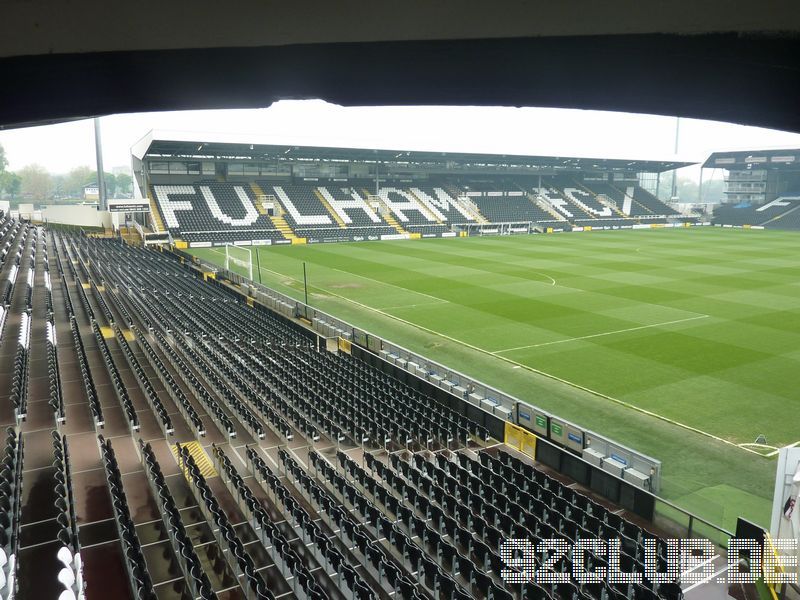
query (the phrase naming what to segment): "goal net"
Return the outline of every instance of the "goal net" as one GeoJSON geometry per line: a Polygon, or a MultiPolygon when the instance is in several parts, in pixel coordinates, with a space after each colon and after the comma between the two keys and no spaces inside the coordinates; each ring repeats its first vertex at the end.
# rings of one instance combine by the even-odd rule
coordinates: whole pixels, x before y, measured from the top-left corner
{"type": "Polygon", "coordinates": [[[253,263],[252,252],[250,248],[227,244],[225,247],[225,268],[230,271],[247,276],[252,282],[253,278],[253,263]]]}

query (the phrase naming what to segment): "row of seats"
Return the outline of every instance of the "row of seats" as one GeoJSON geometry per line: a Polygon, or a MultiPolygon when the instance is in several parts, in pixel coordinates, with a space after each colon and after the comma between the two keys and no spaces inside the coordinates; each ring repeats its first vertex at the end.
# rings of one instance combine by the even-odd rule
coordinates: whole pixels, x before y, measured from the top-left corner
{"type": "Polygon", "coordinates": [[[338,211],[339,216],[346,225],[348,229],[359,228],[379,227],[385,224],[384,222],[371,206],[351,187],[328,186],[321,186],[317,189],[334,211],[338,211]]]}
{"type": "Polygon", "coordinates": [[[661,201],[650,192],[637,184],[634,188],[633,197],[634,201],[649,210],[651,214],[669,216],[678,214],[678,212],[661,201]]]}
{"type": "Polygon", "coordinates": [[[560,176],[551,178],[543,178],[543,185],[554,191],[569,203],[572,211],[578,210],[578,215],[585,215],[591,218],[606,218],[613,217],[614,213],[612,209],[597,198],[593,193],[580,183],[571,177],[560,176]]]}
{"type": "Polygon", "coordinates": [[[776,220],[764,223],[764,227],[771,229],[784,229],[795,230],[800,229],[800,209],[797,208],[800,204],[794,203],[787,211],[776,220]]]}
{"type": "MultiPolygon", "coordinates": [[[[528,485],[531,495],[539,493],[538,499],[542,501],[549,497],[550,503],[546,508],[562,516],[558,530],[558,537],[566,537],[572,540],[591,538],[606,540],[619,540],[621,561],[619,566],[621,571],[644,573],[646,562],[652,563],[662,573],[666,564],[667,544],[640,527],[585,497],[507,452],[499,451],[496,458],[485,451],[479,454],[480,462],[459,457],[460,462],[481,473],[478,480],[486,481],[487,469],[496,474],[503,474],[503,480],[512,484],[505,489],[512,496],[513,486],[528,485]]],[[[622,598],[640,600],[654,600],[661,598],[668,600],[679,600],[684,596],[677,583],[649,584],[653,587],[632,583],[626,586],[612,585],[616,594],[622,598]]],[[[608,566],[602,559],[596,558],[599,563],[608,566]]]]}
{"type": "Polygon", "coordinates": [[[25,237],[29,229],[27,224],[23,226],[21,223],[11,220],[7,220],[0,231],[0,235],[3,241],[3,247],[0,251],[0,265],[4,265],[11,253],[14,243],[19,235],[20,238],[16,246],[16,252],[12,255],[14,260],[14,264],[19,265],[25,245],[25,237]]]}
{"type": "Polygon", "coordinates": [[[102,429],[105,423],[102,409],[91,372],[77,321],[73,314],[70,321],[74,344],[85,392],[88,400],[88,405],[93,417],[96,428],[102,429]]]}
{"type": "MultiPolygon", "coordinates": [[[[287,441],[292,441],[294,435],[289,420],[295,423],[311,439],[315,441],[318,437],[315,432],[303,427],[301,422],[294,414],[283,412],[288,415],[288,419],[283,417],[270,400],[269,391],[263,388],[258,379],[254,378],[249,366],[241,361],[241,357],[220,343],[207,342],[199,347],[206,352],[206,365],[215,365],[222,375],[221,381],[217,376],[211,376],[218,388],[224,382],[232,382],[234,386],[245,399],[247,403],[246,407],[254,410],[271,426],[272,430],[287,441]]],[[[255,429],[256,435],[261,436],[263,430],[255,426],[256,417],[246,414],[245,423],[251,425],[251,430],[255,429]]],[[[247,412],[237,406],[236,400],[231,401],[240,413],[247,412]]]]}
{"type": "Polygon", "coordinates": [[[251,229],[274,232],[275,228],[268,216],[257,212],[251,190],[245,185],[217,182],[201,182],[195,185],[151,185],[151,191],[163,218],[164,226],[174,236],[184,231],[199,234],[206,232],[240,232],[235,236],[238,240],[242,230],[251,229]]]}
{"type": "Polygon", "coordinates": [[[134,374],[144,395],[158,419],[161,427],[167,437],[174,435],[174,426],[166,408],[152,385],[149,378],[145,372],[121,331],[116,327],[116,338],[128,365],[130,369],[134,374]]]}
{"type": "Polygon", "coordinates": [[[47,358],[49,385],[49,403],[54,412],[57,423],[65,423],[65,411],[58,356],[56,329],[53,314],[51,313],[47,316],[46,327],[46,334],[47,358]]]}
{"type": "Polygon", "coordinates": [[[139,439],[140,452],[147,476],[159,506],[160,513],[177,559],[194,598],[204,600],[215,600],[217,596],[213,590],[209,580],[195,551],[192,540],[187,533],[178,508],[166,482],[158,462],[150,444],[139,439]]]}
{"type": "Polygon", "coordinates": [[[7,428],[0,475],[0,595],[6,600],[13,600],[16,594],[17,585],[16,581],[17,559],[22,502],[22,469],[24,453],[24,445],[22,433],[12,428],[7,428]]]}
{"type": "MultiPolygon", "coordinates": [[[[425,540],[429,552],[445,570],[469,582],[472,592],[491,590],[495,587],[505,587],[498,575],[504,566],[498,550],[503,538],[497,530],[493,536],[487,534],[486,523],[475,517],[462,526],[453,516],[447,516],[440,507],[430,502],[430,495],[419,494],[397,477],[386,478],[390,487],[385,487],[341,451],[337,456],[340,468],[382,504],[390,513],[394,514],[409,532],[425,540]]],[[[508,590],[493,590],[494,596],[505,598],[508,590]]]]}
{"type": "MultiPolygon", "coordinates": [[[[348,564],[343,554],[331,542],[319,526],[253,448],[247,448],[247,459],[256,480],[266,484],[273,497],[283,508],[284,514],[288,515],[291,523],[302,532],[303,540],[310,540],[304,547],[311,546],[324,561],[328,572],[333,571],[340,588],[349,597],[360,600],[373,600],[376,596],[353,567],[348,564]]],[[[314,576],[300,560],[296,551],[291,549],[291,543],[276,544],[271,540],[274,545],[284,549],[281,559],[285,562],[290,573],[301,581],[308,582],[303,587],[307,595],[328,596],[314,580],[314,576]]],[[[214,452],[226,476],[234,483],[240,498],[246,498],[247,505],[261,514],[258,504],[253,495],[222,450],[215,448],[214,452]]],[[[277,529],[272,528],[272,537],[283,537],[277,529]]]]}
{"type": "Polygon", "coordinates": [[[229,409],[235,413],[248,431],[257,439],[262,439],[266,438],[266,432],[261,422],[245,402],[239,399],[236,394],[231,391],[227,378],[220,375],[215,369],[210,366],[209,362],[203,359],[196,349],[192,347],[182,338],[176,338],[176,344],[178,349],[188,361],[223,400],[229,409]]]}
{"type": "MultiPolygon", "coordinates": [[[[11,304],[18,272],[20,267],[23,252],[26,246],[29,227],[26,225],[22,230],[16,247],[16,251],[13,257],[13,262],[8,272],[7,278],[2,282],[2,290],[0,293],[0,303],[8,310],[11,304]]],[[[7,241],[10,249],[13,237],[7,241]]],[[[4,261],[6,256],[4,253],[4,261]]]]}
{"type": "Polygon", "coordinates": [[[36,262],[38,239],[38,228],[33,228],[32,241],[31,240],[29,267],[26,281],[25,300],[25,310],[30,313],[32,310],[32,303],[36,262]]]}
{"type": "MultiPolygon", "coordinates": [[[[136,337],[136,342],[150,365],[164,386],[167,392],[200,437],[204,437],[206,433],[203,422],[186,395],[174,379],[170,372],[163,363],[148,341],[139,330],[132,326],[131,330],[136,337]]],[[[118,340],[124,340],[124,335],[118,327],[114,326],[115,334],[118,340]]]]}
{"type": "Polygon", "coordinates": [[[296,184],[286,184],[270,186],[262,182],[262,189],[275,195],[279,202],[286,210],[283,216],[293,229],[335,226],[335,222],[317,195],[315,186],[296,184]]]}
{"type": "Polygon", "coordinates": [[[135,600],[156,600],[156,596],[141,547],[131,515],[123,485],[118,463],[110,440],[105,440],[101,434],[98,439],[108,487],[111,497],[116,525],[125,558],[125,565],[135,600]]]}
{"type": "MultiPolygon", "coordinates": [[[[269,590],[261,574],[257,573],[254,561],[242,542],[233,526],[210,488],[196,463],[186,447],[179,444],[178,449],[179,463],[191,479],[198,491],[200,497],[213,521],[212,527],[219,530],[219,537],[226,542],[229,562],[239,568],[237,572],[243,574],[245,580],[242,584],[245,590],[252,591],[256,599],[263,600],[274,600],[274,596],[269,590]]],[[[323,595],[319,600],[325,600],[323,595]]]]}
{"type": "Polygon", "coordinates": [[[799,203],[795,199],[778,202],[771,202],[761,205],[739,204],[721,204],[715,208],[712,222],[716,224],[724,224],[737,226],[748,225],[763,225],[767,227],[784,228],[792,228],[790,217],[796,213],[796,209],[799,203]]]}
{"type": "MultiPolygon", "coordinates": [[[[455,548],[437,534],[433,535],[427,532],[432,531],[424,521],[412,515],[408,518],[415,524],[410,530],[399,520],[389,518],[349,482],[321,455],[313,451],[309,455],[309,461],[319,475],[333,487],[339,495],[374,533],[388,540],[397,551],[418,575],[420,581],[428,590],[438,590],[439,600],[467,600],[474,596],[455,580],[451,570],[444,569],[440,564],[452,561],[456,554],[455,548]],[[434,544],[437,561],[430,559],[422,545],[434,544]]],[[[481,592],[488,598],[509,599],[505,591],[497,587],[498,593],[493,593],[495,588],[487,588],[481,592]]]]}
{"type": "Polygon", "coordinates": [[[430,209],[434,210],[441,216],[441,220],[452,224],[474,222],[474,217],[461,204],[459,200],[450,193],[444,186],[426,185],[419,184],[410,188],[411,192],[430,209]]]}
{"type": "MultiPolygon", "coordinates": [[[[355,555],[360,561],[377,579],[382,588],[390,594],[397,594],[404,600],[420,600],[428,597],[419,587],[417,582],[405,574],[403,567],[382,547],[380,542],[371,539],[368,531],[351,516],[349,512],[309,475],[302,466],[284,450],[278,454],[282,465],[293,484],[317,509],[322,517],[337,533],[338,537],[346,547],[357,549],[355,555]]],[[[317,539],[318,544],[324,546],[326,538],[317,539]]],[[[334,547],[328,552],[337,552],[334,547]]],[[[341,564],[337,557],[335,564],[341,564]]]]}
{"type": "MultiPolygon", "coordinates": [[[[19,224],[15,222],[5,215],[0,218],[0,243],[3,247],[0,251],[0,269],[2,269],[11,247],[19,228],[19,224]]],[[[11,291],[8,289],[14,284],[6,278],[0,284],[0,343],[2,343],[3,336],[8,313],[8,306],[10,303],[11,291]]]]}
{"type": "MultiPolygon", "coordinates": [[[[84,284],[79,277],[76,277],[76,284],[77,293],[87,319],[91,324],[95,319],[94,309],[92,308],[85,290],[84,284]]],[[[79,260],[78,263],[80,267],[83,267],[83,261],[79,260]]]]}
{"type": "Polygon", "coordinates": [[[93,278],[90,282],[90,286],[93,292],[93,295],[103,314],[108,324],[114,324],[114,317],[103,295],[99,290],[93,278]]]}
{"type": "Polygon", "coordinates": [[[59,525],[58,539],[61,544],[57,552],[57,557],[62,566],[58,573],[57,577],[63,589],[59,596],[59,600],[84,600],[85,592],[76,509],[72,484],[70,461],[66,435],[62,436],[56,430],[52,431],[53,443],[55,490],[55,506],[58,512],[56,519],[59,525]]]}
{"type": "Polygon", "coordinates": [[[114,390],[127,419],[131,431],[138,431],[140,426],[137,414],[134,406],[130,398],[125,384],[121,376],[109,349],[103,334],[97,322],[93,320],[92,327],[95,338],[98,347],[114,390]]]}
{"type": "Polygon", "coordinates": [[[18,335],[17,346],[13,367],[10,399],[14,407],[17,421],[25,421],[27,413],[28,385],[30,365],[29,361],[31,326],[31,317],[29,312],[25,312],[20,315],[20,326],[18,335]]]}
{"type": "MultiPolygon", "coordinates": [[[[284,322],[268,316],[266,312],[249,310],[222,289],[204,284],[175,262],[149,250],[124,248],[118,244],[106,242],[98,244],[103,248],[104,261],[120,262],[124,269],[106,275],[116,281],[120,279],[127,282],[126,286],[157,298],[173,296],[164,292],[171,290],[179,305],[187,300],[192,303],[191,310],[200,310],[204,316],[217,322],[225,333],[222,337],[228,337],[237,342],[241,336],[252,342],[270,344],[289,344],[308,343],[310,338],[284,322]],[[146,261],[147,269],[142,268],[142,261],[146,261]],[[225,309],[220,310],[219,303],[225,304],[225,309]]],[[[194,328],[193,324],[199,316],[191,313],[181,313],[190,315],[180,326],[186,331],[194,328]]],[[[145,307],[145,313],[151,312],[145,307]]]]}
{"type": "MultiPolygon", "coordinates": [[[[192,393],[194,398],[200,401],[209,414],[224,434],[231,438],[236,437],[236,431],[232,421],[217,401],[206,389],[188,366],[173,348],[168,343],[161,333],[154,330],[153,334],[160,349],[185,384],[192,393]]],[[[140,330],[134,329],[140,347],[145,349],[150,347],[140,330]]],[[[169,384],[171,390],[180,398],[184,394],[178,394],[179,388],[173,380],[169,384]]],[[[148,357],[153,349],[144,351],[148,357]]],[[[160,368],[156,368],[158,373],[164,365],[159,362],[160,368]]],[[[195,428],[199,427],[195,422],[195,428]]],[[[184,400],[179,400],[182,404],[184,400]]]]}
{"type": "Polygon", "coordinates": [[[497,223],[508,222],[536,222],[553,220],[553,215],[545,211],[535,204],[527,196],[511,197],[499,197],[481,196],[471,198],[472,202],[477,206],[483,216],[491,222],[497,223]]]}
{"type": "Polygon", "coordinates": [[[22,224],[5,216],[3,219],[0,219],[0,243],[2,247],[0,250],[0,266],[4,265],[5,261],[8,256],[14,241],[22,226],[22,224]]]}

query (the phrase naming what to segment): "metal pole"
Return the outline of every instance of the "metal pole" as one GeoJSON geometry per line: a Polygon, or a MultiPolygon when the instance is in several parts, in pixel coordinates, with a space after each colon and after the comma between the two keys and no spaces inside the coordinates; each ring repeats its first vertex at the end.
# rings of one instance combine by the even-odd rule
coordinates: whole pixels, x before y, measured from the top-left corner
{"type": "Polygon", "coordinates": [[[660,179],[661,173],[660,171],[657,175],[656,184],[656,197],[660,199],[659,197],[659,193],[660,179]]]}
{"type": "Polygon", "coordinates": [[[256,261],[257,265],[259,282],[260,284],[262,283],[262,279],[260,263],[260,256],[259,247],[256,247],[256,261]]]}
{"type": "MultiPolygon", "coordinates": [[[[677,161],[677,157],[679,146],[680,118],[681,117],[676,117],[675,139],[674,142],[674,154],[677,161]]],[[[671,199],[677,197],[677,171],[673,169],[672,185],[671,194],[671,199]]]]}
{"type": "Polygon", "coordinates": [[[107,210],[107,193],[105,184],[102,151],[101,131],[99,118],[94,118],[94,128],[96,152],[97,173],[99,200],[99,210],[107,210]]]}
{"type": "Polygon", "coordinates": [[[303,262],[303,266],[304,286],[304,291],[305,303],[307,307],[308,305],[308,301],[307,280],[306,264],[307,263],[303,262]]]}
{"type": "Polygon", "coordinates": [[[704,171],[703,167],[702,166],[700,170],[700,175],[698,189],[698,204],[702,203],[703,199],[702,198],[703,175],[704,171]]]}

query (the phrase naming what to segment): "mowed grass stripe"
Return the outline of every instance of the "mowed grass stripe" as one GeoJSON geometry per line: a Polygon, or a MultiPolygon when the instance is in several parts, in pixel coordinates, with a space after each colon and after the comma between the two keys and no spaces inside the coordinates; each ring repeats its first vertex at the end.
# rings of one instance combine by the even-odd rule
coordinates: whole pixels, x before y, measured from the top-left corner
{"type": "MultiPolygon", "coordinates": [[[[751,442],[762,432],[773,445],[796,442],[797,431],[780,413],[796,407],[791,376],[800,361],[800,309],[791,302],[800,291],[800,262],[794,251],[798,235],[784,232],[700,229],[675,231],[599,232],[583,235],[530,236],[261,248],[261,263],[275,274],[263,272],[265,284],[302,299],[302,261],[308,262],[311,304],[572,420],[664,460],[666,497],[687,498],[705,485],[721,484],[739,490],[740,497],[721,498],[718,506],[706,506],[706,516],[729,514],[721,505],[743,506],[754,520],[765,523],[775,464],[652,419],[523,369],[511,370],[510,363],[536,369],[736,443],[751,442]],[[642,329],[558,344],[548,342],[630,328],[642,329]],[[710,317],[661,327],[644,326],[706,314],[710,317]],[[485,352],[541,344],[504,354],[508,363],[485,352]]],[[[195,253],[220,263],[222,257],[206,250],[195,253]]]]}

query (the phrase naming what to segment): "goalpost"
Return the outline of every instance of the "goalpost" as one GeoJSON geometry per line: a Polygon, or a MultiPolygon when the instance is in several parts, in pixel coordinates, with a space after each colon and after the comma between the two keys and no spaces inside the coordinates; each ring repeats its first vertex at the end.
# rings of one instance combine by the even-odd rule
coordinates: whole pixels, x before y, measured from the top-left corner
{"type": "Polygon", "coordinates": [[[239,267],[247,270],[247,275],[250,280],[253,281],[253,267],[252,252],[250,248],[228,244],[224,245],[225,251],[225,268],[230,271],[231,269],[231,263],[239,267]],[[244,253],[246,253],[246,260],[244,257],[244,253]],[[235,256],[238,252],[239,257],[235,256]]]}

